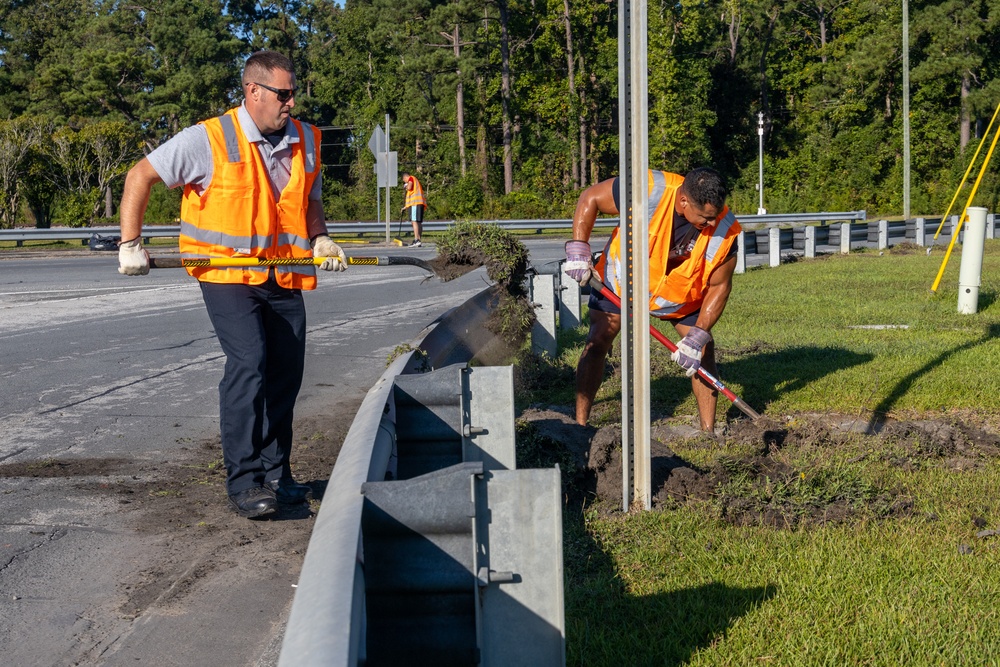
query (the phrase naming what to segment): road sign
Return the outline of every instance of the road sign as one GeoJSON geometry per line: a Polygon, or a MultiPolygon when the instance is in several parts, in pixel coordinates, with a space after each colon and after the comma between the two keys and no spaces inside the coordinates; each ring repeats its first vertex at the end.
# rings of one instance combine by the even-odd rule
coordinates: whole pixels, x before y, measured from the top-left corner
{"type": "Polygon", "coordinates": [[[387,150],[386,141],[386,136],[380,125],[376,125],[374,130],[368,143],[368,146],[371,151],[376,157],[380,154],[384,154],[387,150]]]}
{"type": "Polygon", "coordinates": [[[374,169],[378,180],[377,187],[398,187],[398,174],[397,151],[376,153],[376,163],[374,169]]]}

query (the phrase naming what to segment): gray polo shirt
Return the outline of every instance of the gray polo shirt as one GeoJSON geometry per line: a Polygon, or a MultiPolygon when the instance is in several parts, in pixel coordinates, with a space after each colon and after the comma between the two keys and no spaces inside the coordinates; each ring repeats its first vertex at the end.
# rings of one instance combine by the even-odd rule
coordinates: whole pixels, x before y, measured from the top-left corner
{"type": "MultiPolygon", "coordinates": [[[[198,194],[202,194],[211,182],[214,166],[211,147],[207,131],[203,125],[199,124],[186,128],[149,154],[147,159],[168,188],[173,188],[191,184],[198,194]]],[[[248,141],[256,146],[268,170],[270,183],[276,201],[289,181],[292,161],[292,145],[302,140],[294,124],[289,121],[285,127],[285,134],[281,141],[274,147],[263,137],[246,108],[242,104],[237,111],[239,125],[248,141]]],[[[322,173],[319,173],[309,194],[309,200],[322,201],[322,173]]]]}

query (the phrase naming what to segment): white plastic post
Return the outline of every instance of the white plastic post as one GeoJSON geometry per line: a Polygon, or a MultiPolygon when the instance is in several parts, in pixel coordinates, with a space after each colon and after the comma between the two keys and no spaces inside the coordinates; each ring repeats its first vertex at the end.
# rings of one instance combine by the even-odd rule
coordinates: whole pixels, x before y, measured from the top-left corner
{"type": "Polygon", "coordinates": [[[915,219],[915,242],[917,246],[924,247],[926,240],[926,222],[925,218],[919,217],[915,219]]]}
{"type": "Polygon", "coordinates": [[[883,219],[878,221],[878,228],[877,249],[882,250],[886,249],[888,246],[888,221],[883,219]]]}
{"type": "Polygon", "coordinates": [[[780,229],[777,227],[772,227],[768,229],[769,241],[769,267],[776,267],[780,265],[780,229]]]}
{"type": "Polygon", "coordinates": [[[959,314],[976,314],[978,307],[978,297],[980,285],[984,250],[987,208],[982,207],[968,207],[968,219],[964,226],[964,240],[961,259],[959,281],[958,310],[959,314]]]}

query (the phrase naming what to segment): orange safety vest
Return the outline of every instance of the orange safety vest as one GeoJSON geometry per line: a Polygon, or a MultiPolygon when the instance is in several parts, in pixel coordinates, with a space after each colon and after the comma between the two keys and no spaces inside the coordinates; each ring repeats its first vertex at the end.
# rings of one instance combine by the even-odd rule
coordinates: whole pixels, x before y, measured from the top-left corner
{"type": "MultiPolygon", "coordinates": [[[[320,131],[312,126],[292,119],[301,141],[292,144],[291,172],[289,181],[276,203],[265,165],[257,147],[248,141],[239,125],[236,108],[222,116],[204,121],[212,150],[214,169],[209,186],[199,195],[193,186],[186,185],[182,199],[179,247],[182,258],[225,258],[232,257],[299,258],[312,256],[306,221],[309,194],[321,168],[317,148],[320,144],[320,131]]],[[[233,268],[187,267],[189,274],[204,282],[258,285],[266,282],[270,266],[233,268]]],[[[273,266],[276,281],[284,288],[312,290],[316,285],[316,266],[273,266]]]]}
{"type": "MultiPolygon", "coordinates": [[[[706,227],[700,233],[689,258],[667,275],[666,270],[671,244],[676,195],[683,181],[683,176],[666,172],[648,170],[649,265],[649,307],[651,316],[669,319],[679,319],[698,310],[701,306],[712,272],[726,260],[742,228],[727,206],[723,206],[714,228],[706,227]]],[[[621,239],[618,227],[614,230],[606,252],[597,267],[603,278],[604,284],[620,296],[623,270],[621,258],[621,239]]]]}
{"type": "Polygon", "coordinates": [[[410,179],[413,184],[413,189],[406,192],[404,208],[420,205],[426,206],[426,200],[420,183],[414,176],[410,175],[410,179]]]}

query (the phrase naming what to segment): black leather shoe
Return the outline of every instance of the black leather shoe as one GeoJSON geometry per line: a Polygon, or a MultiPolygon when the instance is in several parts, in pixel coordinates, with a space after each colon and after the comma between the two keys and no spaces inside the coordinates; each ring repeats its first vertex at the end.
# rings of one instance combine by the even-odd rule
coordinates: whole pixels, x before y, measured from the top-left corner
{"type": "Polygon", "coordinates": [[[229,495],[229,503],[233,510],[243,517],[248,518],[256,518],[274,513],[278,507],[274,496],[268,490],[261,487],[253,487],[246,490],[229,495]]]}
{"type": "Polygon", "coordinates": [[[297,483],[292,478],[275,480],[264,483],[265,488],[270,490],[274,495],[277,501],[283,504],[297,504],[305,502],[311,494],[311,489],[309,486],[297,483]]]}

